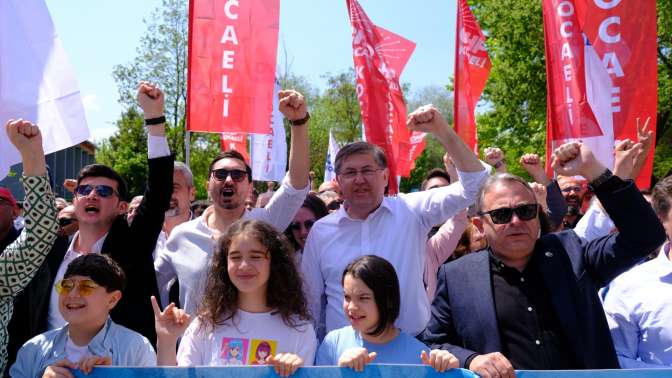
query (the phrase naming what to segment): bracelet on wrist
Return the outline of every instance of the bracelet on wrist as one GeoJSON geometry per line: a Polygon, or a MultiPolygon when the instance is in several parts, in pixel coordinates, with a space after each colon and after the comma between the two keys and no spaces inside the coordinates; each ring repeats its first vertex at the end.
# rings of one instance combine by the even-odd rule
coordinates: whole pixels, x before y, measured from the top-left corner
{"type": "Polygon", "coordinates": [[[166,120],[165,116],[161,115],[163,116],[153,118],[145,119],[145,124],[146,126],[157,125],[162,124],[166,122],[166,120]]]}

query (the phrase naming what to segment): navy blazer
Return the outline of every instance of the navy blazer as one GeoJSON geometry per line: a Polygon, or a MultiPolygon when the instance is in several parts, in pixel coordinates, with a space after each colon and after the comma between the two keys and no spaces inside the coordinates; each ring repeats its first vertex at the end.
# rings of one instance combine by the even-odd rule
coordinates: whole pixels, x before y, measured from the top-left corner
{"type": "MultiPolygon", "coordinates": [[[[562,328],[579,368],[588,369],[607,369],[620,368],[618,362],[605,316],[597,293],[598,289],[640,261],[664,242],[665,238],[664,230],[652,209],[631,181],[610,193],[599,187],[596,194],[620,232],[588,242],[580,238],[572,230],[542,236],[536,243],[533,253],[537,255],[534,262],[543,279],[562,328]]],[[[427,327],[419,338],[433,348],[448,350],[458,358],[463,366],[470,355],[501,352],[502,348],[495,310],[488,249],[463,257],[442,266],[439,272],[437,293],[432,305],[431,316],[427,327]]]]}

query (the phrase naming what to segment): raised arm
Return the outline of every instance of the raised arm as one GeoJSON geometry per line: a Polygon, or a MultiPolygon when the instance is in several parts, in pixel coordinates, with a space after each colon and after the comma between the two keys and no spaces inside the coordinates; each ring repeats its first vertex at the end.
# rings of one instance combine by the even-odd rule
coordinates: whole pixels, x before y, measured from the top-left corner
{"type": "Polygon", "coordinates": [[[279,110],[289,122],[291,126],[291,134],[289,160],[289,182],[292,187],[298,189],[303,189],[309,185],[309,171],[310,167],[309,150],[309,115],[304,96],[300,93],[294,90],[283,90],[278,93],[279,99],[279,110]]]}
{"type": "Polygon", "coordinates": [[[58,228],[57,213],[54,202],[54,196],[51,190],[46,173],[46,167],[41,134],[39,128],[33,123],[19,119],[7,121],[6,131],[10,141],[18,150],[22,158],[24,171],[22,180],[25,192],[24,208],[25,214],[25,227],[18,239],[8,246],[0,256],[0,263],[3,267],[4,274],[0,275],[1,296],[16,296],[29,282],[44,260],[56,240],[58,228]],[[22,265],[23,269],[17,269],[18,265],[22,265]]]}

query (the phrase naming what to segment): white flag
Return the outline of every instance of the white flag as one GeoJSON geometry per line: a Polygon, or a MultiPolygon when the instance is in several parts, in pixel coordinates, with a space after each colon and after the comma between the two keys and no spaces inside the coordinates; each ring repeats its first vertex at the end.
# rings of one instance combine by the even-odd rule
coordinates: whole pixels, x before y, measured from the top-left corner
{"type": "MultiPolygon", "coordinates": [[[[282,181],[286,173],[287,161],[287,149],[286,136],[283,121],[283,117],[279,110],[278,97],[274,94],[273,107],[273,112],[271,118],[272,134],[251,134],[251,154],[253,179],[260,181],[282,181]]],[[[275,94],[280,91],[280,84],[276,79],[275,86],[275,94]]]]}
{"type": "Polygon", "coordinates": [[[1,0],[0,5],[0,123],[2,127],[0,137],[0,180],[6,176],[11,166],[21,161],[19,153],[8,140],[4,127],[7,120],[21,118],[37,123],[41,129],[45,153],[51,153],[75,145],[88,139],[90,135],[86,121],[84,109],[74,72],[60,40],[55,31],[51,18],[44,0],[1,0]]]}
{"type": "Polygon", "coordinates": [[[335,162],[336,156],[340,148],[333,135],[333,134],[330,128],[329,133],[329,143],[328,150],[326,158],[324,176],[324,182],[331,181],[336,178],[335,166],[335,162]]]}
{"type": "Polygon", "coordinates": [[[602,132],[602,136],[582,138],[582,142],[588,146],[593,152],[596,158],[604,165],[613,169],[614,161],[614,149],[615,145],[613,125],[612,98],[612,80],[598,55],[592,46],[588,43],[586,37],[585,52],[585,73],[587,98],[602,132]]]}

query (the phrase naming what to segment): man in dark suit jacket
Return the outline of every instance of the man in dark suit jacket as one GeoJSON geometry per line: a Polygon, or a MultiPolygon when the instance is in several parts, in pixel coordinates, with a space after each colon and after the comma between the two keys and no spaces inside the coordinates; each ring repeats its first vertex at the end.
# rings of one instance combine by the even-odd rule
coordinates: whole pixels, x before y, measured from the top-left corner
{"type": "Polygon", "coordinates": [[[571,231],[540,236],[539,206],[529,185],[517,176],[502,174],[490,177],[478,197],[479,217],[475,218],[475,224],[487,237],[489,249],[463,257],[442,267],[439,273],[439,284],[429,324],[419,338],[432,347],[449,350],[459,359],[462,365],[484,377],[514,377],[514,369],[596,369],[619,368],[606,319],[596,291],[646,256],[664,241],[665,233],[652,209],[631,181],[625,181],[614,175],[597,161],[586,145],[571,143],[562,146],[556,150],[552,166],[560,175],[581,175],[587,178],[602,204],[621,232],[587,243],[571,231]]]}
{"type": "Polygon", "coordinates": [[[79,223],[79,230],[70,244],[65,236],[58,240],[32,282],[19,296],[15,302],[15,310],[9,326],[10,340],[9,350],[10,366],[22,344],[34,336],[51,329],[60,327],[64,323],[58,310],[58,295],[54,290],[54,283],[61,278],[69,262],[80,255],[88,253],[104,253],[112,257],[123,269],[127,278],[127,283],[121,299],[111,314],[112,319],[117,323],[142,334],[154,344],[156,339],[150,295],[159,296],[155,274],[152,254],[164,220],[164,214],[168,210],[172,192],[173,160],[166,140],[163,113],[163,94],[156,86],[141,82],[138,93],[138,101],[144,112],[148,131],[149,173],[144,198],[132,223],[128,224],[125,217],[127,207],[125,182],[112,168],[99,164],[94,164],[83,168],[78,178],[73,202],[79,223]]]}

